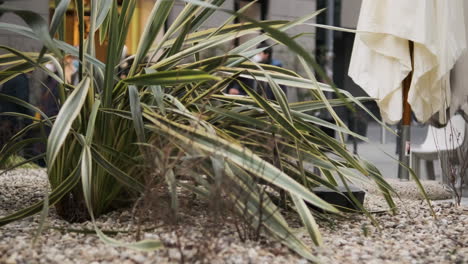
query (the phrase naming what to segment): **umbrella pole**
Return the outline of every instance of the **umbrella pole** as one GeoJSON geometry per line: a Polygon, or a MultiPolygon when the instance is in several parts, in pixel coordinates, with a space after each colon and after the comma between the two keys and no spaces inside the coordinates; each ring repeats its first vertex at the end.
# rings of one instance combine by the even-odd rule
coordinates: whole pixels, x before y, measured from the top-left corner
{"type": "MultiPolygon", "coordinates": [[[[398,178],[402,180],[409,180],[409,173],[408,168],[410,168],[410,151],[411,143],[410,139],[411,135],[411,107],[408,101],[408,95],[412,79],[412,70],[408,75],[403,82],[403,114],[401,123],[400,138],[399,164],[398,171],[398,178]]],[[[411,59],[412,69],[414,66],[413,55],[413,51],[414,43],[411,41],[409,41],[409,46],[411,59]]]]}

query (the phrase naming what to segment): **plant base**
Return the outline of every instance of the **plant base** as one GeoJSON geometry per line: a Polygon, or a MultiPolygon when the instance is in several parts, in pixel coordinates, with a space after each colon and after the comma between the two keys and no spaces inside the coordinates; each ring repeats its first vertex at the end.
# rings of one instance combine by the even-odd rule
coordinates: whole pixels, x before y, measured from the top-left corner
{"type": "Polygon", "coordinates": [[[90,220],[90,216],[83,197],[78,197],[72,193],[67,193],[55,206],[58,215],[65,220],[71,223],[79,223],[84,222],[90,220]]]}

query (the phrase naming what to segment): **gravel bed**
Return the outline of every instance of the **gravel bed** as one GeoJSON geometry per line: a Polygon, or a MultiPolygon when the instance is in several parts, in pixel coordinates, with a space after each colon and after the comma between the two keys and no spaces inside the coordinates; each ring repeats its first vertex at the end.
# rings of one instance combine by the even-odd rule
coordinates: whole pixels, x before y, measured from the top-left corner
{"type": "MultiPolygon", "coordinates": [[[[170,227],[152,222],[156,227],[141,232],[141,238],[161,239],[165,249],[151,252],[143,252],[117,247],[108,246],[99,240],[96,235],[64,231],[56,228],[83,229],[92,229],[91,223],[69,224],[58,218],[52,208],[47,219],[47,227],[33,246],[32,242],[38,227],[39,216],[35,216],[0,227],[0,263],[179,263],[183,260],[187,263],[308,263],[284,246],[266,237],[262,236],[258,242],[241,242],[233,225],[226,223],[214,233],[207,230],[207,224],[211,221],[207,216],[202,204],[193,203],[190,210],[182,212],[182,225],[170,227]]],[[[399,207],[398,215],[394,215],[381,211],[387,209],[384,200],[374,194],[375,190],[369,188],[366,200],[366,206],[379,224],[381,230],[373,225],[369,219],[361,215],[348,215],[344,218],[331,217],[326,220],[319,221],[325,246],[318,248],[312,247],[313,253],[324,263],[468,263],[468,207],[455,207],[449,203],[433,203],[437,219],[432,218],[428,205],[417,196],[402,195],[396,201],[399,207]]],[[[23,170],[9,172],[0,176],[0,217],[40,200],[48,186],[44,170],[23,170]]],[[[98,225],[104,230],[136,230],[136,225],[130,208],[106,214],[98,219],[98,225]]],[[[294,230],[310,244],[304,228],[300,227],[295,217],[288,215],[294,230]]],[[[135,241],[135,232],[117,234],[114,238],[124,241],[135,241]]],[[[394,186],[400,194],[405,193],[411,184],[394,186]]],[[[440,191],[436,184],[430,183],[434,190],[440,191]]]]}

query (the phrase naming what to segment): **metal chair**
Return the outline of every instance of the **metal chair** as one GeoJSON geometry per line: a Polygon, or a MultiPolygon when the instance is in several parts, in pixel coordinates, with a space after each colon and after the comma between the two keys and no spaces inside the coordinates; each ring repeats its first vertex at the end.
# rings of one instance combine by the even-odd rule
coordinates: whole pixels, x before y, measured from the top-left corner
{"type": "Polygon", "coordinates": [[[453,162],[452,164],[460,163],[460,155],[467,138],[466,133],[466,123],[464,119],[461,115],[454,115],[449,121],[446,126],[442,128],[437,128],[430,125],[424,142],[411,148],[411,166],[417,176],[420,178],[420,161],[425,160],[427,175],[427,179],[431,180],[435,180],[434,165],[433,161],[441,159],[442,173],[442,178],[445,183],[447,181],[446,172],[444,168],[445,163],[449,162],[453,162]],[[451,160],[447,160],[448,157],[451,160]]]}

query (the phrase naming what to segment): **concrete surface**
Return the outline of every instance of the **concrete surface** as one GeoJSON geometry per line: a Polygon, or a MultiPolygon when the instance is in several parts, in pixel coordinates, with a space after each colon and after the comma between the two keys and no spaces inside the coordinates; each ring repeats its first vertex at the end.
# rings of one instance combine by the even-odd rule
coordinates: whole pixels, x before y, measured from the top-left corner
{"type": "MultiPolygon", "coordinates": [[[[384,177],[394,179],[398,179],[398,157],[396,153],[396,136],[387,131],[385,134],[385,143],[382,143],[382,131],[379,124],[371,122],[368,126],[367,136],[370,142],[359,143],[357,147],[357,153],[363,158],[369,161],[373,164],[380,170],[384,177]]],[[[411,132],[411,138],[412,144],[419,144],[423,142],[427,131],[427,127],[415,124],[413,124],[411,132]]],[[[439,161],[434,162],[436,181],[442,182],[441,169],[439,161]]],[[[421,175],[423,180],[427,179],[426,176],[425,166],[421,166],[421,175]]],[[[461,204],[468,205],[468,197],[464,197],[461,204]]],[[[465,189],[463,195],[468,196],[468,190],[465,189]]],[[[391,129],[396,129],[396,127],[392,125],[391,129]]],[[[348,145],[352,150],[352,144],[348,145]]],[[[454,201],[450,199],[449,201],[454,201]]]]}

